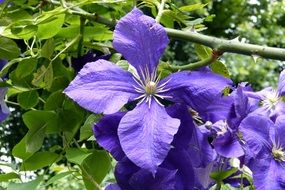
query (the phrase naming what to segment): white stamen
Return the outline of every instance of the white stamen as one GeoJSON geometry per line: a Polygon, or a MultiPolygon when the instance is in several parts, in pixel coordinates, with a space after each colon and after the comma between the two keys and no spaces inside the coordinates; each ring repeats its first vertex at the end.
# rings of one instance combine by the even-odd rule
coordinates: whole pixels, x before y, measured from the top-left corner
{"type": "Polygon", "coordinates": [[[279,103],[280,99],[279,93],[275,90],[272,90],[272,91],[265,95],[263,100],[261,102],[262,106],[266,108],[267,111],[273,111],[278,103],[279,103]]]}
{"type": "Polygon", "coordinates": [[[165,88],[166,84],[170,81],[170,79],[165,82],[162,84],[158,85],[160,80],[161,75],[157,76],[157,69],[156,69],[150,73],[150,69],[147,67],[143,70],[140,66],[141,75],[140,77],[136,76],[133,77],[133,79],[136,83],[138,85],[133,85],[134,88],[137,93],[142,94],[138,97],[134,99],[137,100],[141,99],[138,104],[138,105],[145,101],[147,104],[148,102],[149,109],[153,98],[159,105],[163,106],[164,105],[160,103],[158,98],[165,99],[171,99],[172,97],[173,96],[164,95],[160,94],[170,90],[169,88],[165,88]]]}

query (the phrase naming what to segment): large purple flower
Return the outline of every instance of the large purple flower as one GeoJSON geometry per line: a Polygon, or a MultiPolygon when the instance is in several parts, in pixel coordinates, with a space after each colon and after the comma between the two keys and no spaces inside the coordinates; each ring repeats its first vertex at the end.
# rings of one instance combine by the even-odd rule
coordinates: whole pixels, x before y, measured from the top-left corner
{"type": "Polygon", "coordinates": [[[185,150],[181,149],[175,149],[175,148],[170,151],[162,165],[158,167],[157,172],[155,176],[152,175],[152,173],[144,169],[139,168],[126,158],[118,162],[115,171],[115,175],[118,186],[112,185],[106,189],[111,189],[115,187],[122,190],[181,190],[190,190],[194,189],[195,178],[194,173],[191,162],[191,156],[185,150]]]}
{"type": "Polygon", "coordinates": [[[110,62],[103,60],[99,60],[95,62],[86,64],[77,76],[65,90],[66,94],[84,108],[96,113],[112,114],[118,111],[128,102],[136,100],[139,101],[136,107],[124,115],[119,124],[118,133],[120,143],[124,152],[130,160],[140,167],[155,173],[158,165],[162,163],[170,149],[170,144],[178,130],[180,124],[180,120],[169,116],[161,102],[161,98],[176,102],[182,101],[189,103],[196,101],[203,101],[206,93],[208,97],[219,94],[226,86],[231,84],[231,81],[213,73],[191,72],[181,72],[173,74],[166,78],[160,81],[157,72],[157,67],[160,58],[169,41],[166,32],[162,26],[157,23],[150,17],[146,16],[139,10],[135,8],[118,22],[114,32],[114,38],[113,45],[116,50],[121,53],[136,70],[137,74],[134,75],[122,69],[118,66],[110,62]],[[184,98],[179,99],[179,95],[184,98]]]}
{"type": "Polygon", "coordinates": [[[218,121],[213,124],[211,128],[213,133],[215,137],[213,143],[215,150],[221,155],[228,158],[237,157],[243,156],[245,152],[244,151],[245,148],[239,131],[239,126],[242,120],[254,110],[257,106],[255,102],[251,102],[245,93],[246,89],[242,86],[238,86],[238,88],[229,96],[223,97],[219,100],[217,100],[217,104],[210,106],[212,110],[217,110],[217,113],[227,113],[226,118],[218,121]],[[220,103],[221,101],[228,104],[220,103]],[[220,111],[222,110],[228,110],[226,111],[220,111]]]}
{"type": "Polygon", "coordinates": [[[193,156],[189,153],[187,149],[189,145],[194,127],[193,121],[186,106],[182,105],[175,105],[166,108],[167,113],[174,117],[176,117],[181,120],[179,130],[175,136],[172,143],[172,147],[164,161],[158,168],[155,176],[149,171],[137,166],[126,157],[121,147],[117,131],[120,121],[127,112],[120,112],[104,116],[99,122],[94,125],[94,134],[98,144],[111,153],[118,162],[115,172],[115,175],[118,185],[111,185],[106,189],[141,190],[139,189],[150,190],[154,189],[169,190],[180,190],[193,189],[195,177],[192,165],[193,156]]]}
{"type": "Polygon", "coordinates": [[[280,74],[277,90],[271,87],[268,87],[258,92],[248,92],[248,96],[249,96],[260,101],[261,105],[261,107],[256,110],[255,113],[263,115],[268,115],[274,121],[280,115],[284,115],[285,113],[285,104],[284,100],[285,90],[285,70],[283,70],[280,74]]]}
{"type": "MultiPolygon", "coordinates": [[[[1,88],[0,89],[0,122],[4,121],[9,115],[10,113],[10,111],[8,107],[5,102],[5,99],[6,93],[8,89],[3,87],[1,88]]],[[[7,61],[5,60],[0,59],[0,71],[7,63],[7,61]]],[[[0,79],[1,82],[3,80],[1,79],[0,79]]],[[[4,76],[3,78],[5,78],[4,76]]]]}
{"type": "Polygon", "coordinates": [[[275,124],[267,117],[259,115],[252,115],[243,120],[240,127],[244,138],[250,149],[255,155],[255,159],[251,161],[250,167],[253,173],[253,179],[256,190],[281,190],[285,189],[285,137],[284,139],[285,131],[285,117],[284,115],[277,118],[275,124]]]}
{"type": "Polygon", "coordinates": [[[5,98],[7,90],[7,88],[0,88],[0,122],[4,121],[9,115],[10,113],[10,111],[8,107],[5,102],[5,98]]]}

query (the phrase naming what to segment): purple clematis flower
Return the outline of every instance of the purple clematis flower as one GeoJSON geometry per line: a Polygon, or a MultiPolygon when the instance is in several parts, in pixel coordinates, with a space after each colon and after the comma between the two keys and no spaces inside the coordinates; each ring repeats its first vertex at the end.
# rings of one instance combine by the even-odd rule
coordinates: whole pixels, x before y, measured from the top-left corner
{"type": "Polygon", "coordinates": [[[137,100],[138,104],[133,110],[126,113],[120,121],[118,129],[119,140],[123,151],[130,160],[138,166],[147,170],[153,173],[157,172],[157,167],[162,163],[170,149],[170,145],[177,131],[180,124],[180,120],[170,116],[161,102],[161,99],[165,99],[175,102],[185,102],[189,104],[195,101],[203,101],[203,94],[207,94],[207,96],[215,95],[221,92],[226,86],[231,85],[231,81],[213,73],[207,73],[195,71],[191,72],[184,72],[174,73],[161,81],[157,73],[157,67],[160,58],[169,41],[165,30],[160,24],[156,23],[154,19],[145,15],[139,10],[135,8],[120,20],[115,28],[113,45],[116,50],[121,53],[136,70],[137,74],[134,75],[122,69],[118,66],[110,62],[103,60],[99,60],[95,62],[86,64],[77,76],[65,90],[65,94],[71,98],[84,108],[96,113],[112,114],[118,111],[128,102],[137,100]],[[178,99],[179,94],[184,99],[178,99]]]}
{"type": "Polygon", "coordinates": [[[255,154],[255,158],[251,162],[249,166],[253,173],[253,180],[256,190],[281,190],[285,189],[285,141],[284,137],[285,133],[285,117],[284,115],[277,118],[275,124],[267,117],[259,115],[251,115],[242,121],[240,128],[244,139],[248,145],[251,151],[255,154]]]}
{"type": "MultiPolygon", "coordinates": [[[[248,116],[256,107],[256,103],[248,100],[250,99],[246,96],[245,91],[243,86],[239,86],[230,96],[223,97],[218,101],[216,105],[213,105],[211,109],[216,109],[217,107],[223,110],[222,105],[227,105],[219,103],[219,101],[225,101],[228,105],[232,105],[225,108],[227,115],[226,119],[220,120],[214,123],[211,127],[212,132],[214,136],[214,140],[212,144],[217,152],[222,156],[227,158],[238,157],[243,156],[245,152],[244,144],[241,138],[239,130],[239,126],[242,120],[248,116]]],[[[224,111],[219,110],[218,113],[223,112],[224,114],[224,111]]]]}
{"type": "Polygon", "coordinates": [[[7,90],[7,88],[0,88],[0,122],[4,121],[10,114],[10,111],[7,105],[6,106],[5,98],[7,90]]]}
{"type": "Polygon", "coordinates": [[[158,168],[155,177],[151,172],[137,166],[126,157],[121,147],[117,131],[120,121],[127,112],[120,112],[104,116],[99,122],[95,124],[93,129],[96,140],[103,148],[109,151],[118,162],[115,172],[116,179],[118,184],[113,184],[107,187],[107,189],[111,189],[138,190],[142,189],[147,190],[157,189],[166,190],[182,190],[193,189],[195,180],[195,176],[192,167],[192,162],[193,158],[187,149],[191,139],[191,137],[194,127],[193,121],[186,106],[177,104],[166,108],[168,114],[181,120],[179,130],[175,136],[173,142],[171,143],[173,148],[169,151],[167,156],[162,164],[158,168]]]}
{"type": "Polygon", "coordinates": [[[255,113],[268,116],[274,121],[280,115],[284,115],[285,113],[285,104],[284,100],[285,92],[285,70],[283,70],[280,74],[277,90],[271,87],[268,87],[258,92],[248,92],[248,96],[253,98],[259,100],[261,104],[261,107],[256,110],[255,113]]]}
{"type": "Polygon", "coordinates": [[[195,178],[194,172],[192,168],[191,160],[191,156],[186,150],[173,148],[175,149],[171,149],[169,153],[164,161],[161,166],[158,167],[157,172],[155,176],[152,175],[152,173],[144,169],[138,167],[125,157],[125,158],[118,162],[115,171],[115,175],[117,183],[117,186],[113,184],[106,188],[108,189],[115,187],[119,189],[126,190],[154,190],[152,189],[161,190],[191,190],[194,188],[195,178]]]}
{"type": "MultiPolygon", "coordinates": [[[[103,147],[105,150],[109,151],[114,158],[118,161],[122,160],[126,156],[121,146],[118,134],[118,127],[120,122],[127,112],[117,112],[117,113],[106,115],[102,118],[94,125],[93,129],[94,135],[99,145],[103,147]]],[[[181,121],[178,132],[175,134],[174,139],[171,144],[173,148],[174,147],[178,149],[187,149],[189,145],[193,131],[195,127],[194,126],[193,120],[191,116],[188,111],[187,107],[184,105],[179,105],[177,104],[166,108],[167,113],[172,117],[177,118],[181,121]]]]}
{"type": "MultiPolygon", "coordinates": [[[[9,115],[10,113],[10,111],[8,107],[5,102],[6,91],[9,89],[1,87],[3,88],[0,88],[0,122],[4,121],[9,115]]],[[[7,61],[5,60],[0,59],[0,71],[7,63],[7,61]]],[[[3,80],[1,79],[0,79],[1,82],[3,80]]]]}

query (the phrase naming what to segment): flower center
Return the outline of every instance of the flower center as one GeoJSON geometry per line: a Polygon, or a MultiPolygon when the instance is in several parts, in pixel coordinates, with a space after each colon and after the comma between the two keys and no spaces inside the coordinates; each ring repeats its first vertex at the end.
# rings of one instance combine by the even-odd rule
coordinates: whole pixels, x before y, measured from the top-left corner
{"type": "Polygon", "coordinates": [[[151,81],[149,81],[145,86],[145,91],[147,95],[154,95],[156,93],[157,85],[155,82],[151,81]]]}
{"type": "Polygon", "coordinates": [[[133,75],[135,76],[133,78],[137,85],[133,85],[135,91],[139,93],[141,95],[136,98],[136,100],[140,100],[139,104],[143,102],[147,102],[149,106],[150,107],[152,100],[154,100],[159,104],[162,106],[164,105],[160,103],[159,99],[172,98],[171,96],[163,94],[171,89],[167,88],[166,87],[166,86],[170,80],[170,79],[161,84],[160,81],[160,76],[157,76],[156,70],[152,73],[150,73],[148,68],[144,68],[146,69],[141,69],[142,77],[137,76],[139,75],[133,75]]]}
{"type": "Polygon", "coordinates": [[[277,91],[273,90],[272,92],[268,93],[262,101],[261,104],[262,102],[262,106],[264,106],[269,110],[274,110],[276,105],[277,105],[280,99],[279,95],[277,91]]]}
{"type": "Polygon", "coordinates": [[[272,154],[275,160],[279,161],[280,162],[285,162],[285,153],[282,147],[280,148],[276,149],[278,148],[273,148],[272,150],[272,154]]]}
{"type": "Polygon", "coordinates": [[[222,121],[219,126],[219,131],[217,133],[218,136],[221,136],[225,134],[228,130],[228,125],[226,121],[222,121]]]}

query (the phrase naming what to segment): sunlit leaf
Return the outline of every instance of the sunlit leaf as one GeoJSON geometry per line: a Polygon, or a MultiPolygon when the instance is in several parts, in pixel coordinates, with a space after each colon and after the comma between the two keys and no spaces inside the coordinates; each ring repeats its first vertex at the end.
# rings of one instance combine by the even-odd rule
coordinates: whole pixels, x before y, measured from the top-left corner
{"type": "Polygon", "coordinates": [[[47,152],[47,151],[45,152],[37,152],[22,163],[21,170],[26,171],[30,171],[39,169],[44,167],[50,165],[55,162],[59,159],[60,155],[57,154],[52,152],[47,152]]]}
{"type": "Polygon", "coordinates": [[[40,184],[43,180],[43,177],[41,176],[36,179],[29,182],[23,183],[10,183],[8,186],[7,190],[37,190],[40,184]]]}
{"type": "Polygon", "coordinates": [[[20,50],[17,45],[13,40],[3,37],[0,37],[0,59],[5,59],[10,60],[19,56],[20,54],[20,50]]]}

